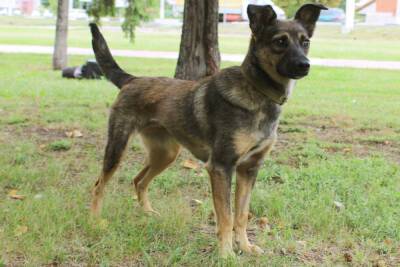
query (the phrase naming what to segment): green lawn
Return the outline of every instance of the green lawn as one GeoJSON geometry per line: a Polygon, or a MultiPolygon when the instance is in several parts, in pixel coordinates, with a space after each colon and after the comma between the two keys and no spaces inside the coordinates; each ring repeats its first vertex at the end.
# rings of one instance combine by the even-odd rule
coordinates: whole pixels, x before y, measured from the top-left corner
{"type": "MultiPolygon", "coordinates": [[[[358,59],[400,61],[400,26],[387,26],[383,27],[373,26],[357,26],[353,33],[346,35],[341,33],[340,26],[319,25],[312,43],[311,56],[321,58],[358,59]]],[[[148,25],[139,30],[134,44],[130,43],[125,37],[119,27],[109,28],[104,28],[103,31],[112,49],[126,49],[160,51],[179,51],[180,31],[178,27],[157,27],[148,25]]],[[[45,26],[54,25],[51,20],[44,20],[22,19],[12,20],[0,17],[0,44],[39,45],[52,46],[54,41],[54,29],[45,26]]],[[[248,48],[249,30],[247,24],[220,24],[220,47],[222,53],[230,53],[245,54],[248,48]]],[[[69,33],[69,47],[90,47],[90,33],[85,21],[73,21],[69,33]]],[[[116,26],[117,22],[105,23],[106,27],[110,25],[116,26]]]]}
{"type": "MultiPolygon", "coordinates": [[[[267,253],[260,257],[240,256],[229,262],[220,262],[215,252],[216,242],[213,223],[209,218],[212,208],[208,178],[204,170],[189,170],[182,167],[182,161],[192,157],[187,153],[183,153],[176,164],[156,178],[149,191],[154,207],[161,212],[161,217],[148,217],[141,213],[130,185],[131,179],[140,169],[144,155],[138,140],[133,140],[123,164],[107,187],[102,220],[94,224],[88,217],[89,192],[99,171],[105,142],[108,109],[118,92],[111,84],[105,81],[79,81],[62,79],[60,73],[49,70],[51,60],[50,56],[0,54],[0,266],[40,266],[49,265],[74,266],[206,266],[227,264],[231,266],[328,266],[336,265],[377,266],[399,266],[400,262],[400,109],[400,72],[325,68],[314,67],[309,77],[299,82],[292,98],[285,106],[276,148],[261,170],[251,202],[252,219],[250,223],[251,239],[265,249],[267,253]],[[256,224],[260,217],[268,217],[270,231],[261,230],[256,224]],[[82,138],[67,138],[65,132],[76,129],[82,132],[82,138]],[[11,199],[8,195],[12,189],[26,198],[22,200],[11,199]],[[342,202],[344,209],[336,210],[334,201],[342,202]],[[190,204],[192,199],[202,200],[202,204],[195,206],[190,204]]],[[[169,60],[118,58],[119,64],[137,75],[172,75],[176,62],[169,60]]],[[[71,65],[84,62],[85,57],[71,57],[71,65]]]]}

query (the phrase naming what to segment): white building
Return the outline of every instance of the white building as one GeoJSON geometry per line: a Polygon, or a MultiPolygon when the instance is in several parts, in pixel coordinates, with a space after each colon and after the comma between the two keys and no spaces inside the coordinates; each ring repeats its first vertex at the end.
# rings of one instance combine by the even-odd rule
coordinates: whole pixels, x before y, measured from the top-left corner
{"type": "Polygon", "coordinates": [[[359,13],[365,15],[366,23],[371,24],[389,24],[400,23],[400,0],[362,0],[357,3],[357,9],[359,13]]]}

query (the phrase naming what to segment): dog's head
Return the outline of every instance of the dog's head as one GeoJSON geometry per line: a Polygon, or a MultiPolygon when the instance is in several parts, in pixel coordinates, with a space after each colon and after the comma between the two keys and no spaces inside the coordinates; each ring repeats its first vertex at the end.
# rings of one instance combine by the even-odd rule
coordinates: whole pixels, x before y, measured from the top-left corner
{"type": "Polygon", "coordinates": [[[278,20],[275,12],[270,5],[263,6],[249,5],[247,9],[253,41],[252,52],[256,59],[259,66],[268,74],[273,78],[277,80],[288,78],[293,79],[300,79],[308,74],[310,67],[310,63],[307,56],[310,45],[310,40],[314,31],[316,22],[320,16],[320,11],[327,8],[319,4],[304,4],[296,13],[294,19],[290,20],[278,20]]]}

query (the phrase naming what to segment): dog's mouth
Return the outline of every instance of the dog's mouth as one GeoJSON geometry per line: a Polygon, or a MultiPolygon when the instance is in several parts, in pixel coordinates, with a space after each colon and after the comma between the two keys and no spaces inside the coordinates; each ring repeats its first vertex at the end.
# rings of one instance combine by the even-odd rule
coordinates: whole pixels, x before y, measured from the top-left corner
{"type": "Polygon", "coordinates": [[[277,71],[281,76],[297,80],[303,78],[309,74],[309,68],[297,69],[290,69],[288,70],[284,68],[280,68],[278,65],[277,71]]]}
{"type": "Polygon", "coordinates": [[[308,75],[309,71],[310,70],[307,70],[305,71],[289,73],[287,75],[288,78],[293,79],[297,79],[295,80],[303,78],[308,75]]]}

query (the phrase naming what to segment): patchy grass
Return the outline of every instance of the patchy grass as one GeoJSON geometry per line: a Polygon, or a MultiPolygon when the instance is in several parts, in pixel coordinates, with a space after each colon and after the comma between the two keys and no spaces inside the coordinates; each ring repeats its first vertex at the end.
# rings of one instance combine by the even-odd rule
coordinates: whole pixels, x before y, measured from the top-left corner
{"type": "MultiPolygon", "coordinates": [[[[351,264],[358,266],[381,264],[397,267],[400,263],[400,157],[400,116],[398,106],[400,99],[399,72],[322,68],[314,68],[311,75],[300,82],[285,109],[280,128],[280,138],[273,153],[265,162],[260,172],[251,203],[252,216],[249,232],[251,239],[266,250],[266,254],[260,257],[241,255],[229,262],[221,262],[217,256],[208,177],[204,169],[188,170],[181,167],[182,161],[192,156],[184,152],[174,165],[155,179],[149,191],[154,207],[161,213],[161,217],[148,217],[141,213],[130,184],[132,177],[141,169],[144,153],[136,139],[130,144],[126,158],[108,186],[102,220],[92,221],[88,215],[89,192],[100,169],[105,140],[108,109],[118,92],[112,85],[104,81],[79,81],[62,79],[59,72],[49,71],[51,57],[35,55],[2,55],[0,63],[0,211],[0,265],[23,266],[64,265],[134,266],[141,265],[168,266],[202,266],[206,265],[255,266],[326,266],[351,264]],[[268,217],[270,231],[261,230],[257,225],[259,217],[268,217]],[[68,141],[69,150],[59,152],[47,148],[68,141]],[[66,133],[78,129],[83,137],[68,139],[66,133]],[[12,199],[8,194],[15,188],[23,200],[12,199]],[[344,208],[336,208],[334,201],[344,204],[344,208]],[[194,205],[192,199],[202,200],[200,204],[194,205]]],[[[175,62],[167,60],[117,58],[121,65],[137,75],[172,75],[175,62]]],[[[78,64],[84,61],[84,57],[71,57],[71,64],[78,64]]]]}
{"type": "Polygon", "coordinates": [[[49,149],[53,151],[65,151],[70,149],[72,145],[72,144],[70,140],[62,139],[53,142],[49,144],[49,149]]]}
{"type": "MultiPolygon", "coordinates": [[[[320,58],[386,60],[395,61],[400,61],[400,52],[398,48],[400,44],[400,26],[357,26],[351,34],[342,34],[340,25],[318,25],[312,41],[311,56],[320,58]]],[[[105,22],[102,30],[110,46],[114,49],[125,49],[159,51],[179,51],[180,27],[145,25],[137,30],[135,44],[130,43],[116,22],[105,22]]],[[[2,17],[0,21],[0,44],[37,45],[53,46],[54,38],[54,20],[44,20],[2,17]]],[[[247,52],[250,33],[247,23],[231,23],[229,24],[220,24],[219,29],[220,36],[219,41],[221,52],[226,53],[244,54],[247,52]]],[[[73,21],[69,30],[68,45],[72,47],[78,47],[91,48],[91,42],[89,29],[86,21],[73,21]]]]}

